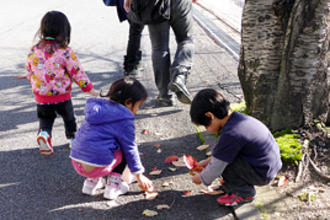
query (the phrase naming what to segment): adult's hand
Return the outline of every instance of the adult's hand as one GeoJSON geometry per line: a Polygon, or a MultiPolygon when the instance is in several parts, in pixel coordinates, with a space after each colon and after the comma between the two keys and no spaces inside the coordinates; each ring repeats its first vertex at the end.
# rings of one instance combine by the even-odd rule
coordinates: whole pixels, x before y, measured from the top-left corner
{"type": "Polygon", "coordinates": [[[124,8],[126,12],[129,12],[130,6],[130,0],[124,0],[124,8]]]}

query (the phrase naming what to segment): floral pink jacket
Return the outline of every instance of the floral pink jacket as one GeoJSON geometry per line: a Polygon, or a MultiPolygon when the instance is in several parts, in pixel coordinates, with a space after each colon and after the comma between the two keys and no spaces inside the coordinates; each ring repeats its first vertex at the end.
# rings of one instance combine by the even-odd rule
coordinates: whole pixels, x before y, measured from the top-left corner
{"type": "Polygon", "coordinates": [[[70,47],[62,47],[55,41],[43,41],[32,47],[28,56],[25,66],[28,72],[27,77],[32,86],[32,90],[35,96],[35,101],[38,103],[57,103],[62,102],[71,98],[71,91],[72,79],[81,88],[83,92],[89,92],[93,87],[92,83],[84,72],[80,63],[75,54],[70,47]]]}

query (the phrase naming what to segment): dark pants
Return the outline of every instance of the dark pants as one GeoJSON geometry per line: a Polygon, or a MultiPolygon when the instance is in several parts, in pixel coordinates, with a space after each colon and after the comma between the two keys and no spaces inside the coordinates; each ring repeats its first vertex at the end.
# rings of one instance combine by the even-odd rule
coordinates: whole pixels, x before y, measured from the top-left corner
{"type": "Polygon", "coordinates": [[[124,156],[124,153],[122,156],[122,160],[120,164],[113,169],[112,172],[119,173],[119,174],[123,174],[123,172],[127,164],[126,160],[124,156]]]}
{"type": "Polygon", "coordinates": [[[128,72],[132,71],[139,63],[141,59],[142,53],[140,49],[141,42],[141,38],[144,27],[144,25],[135,23],[130,21],[129,22],[129,37],[127,47],[126,55],[124,61],[124,69],[127,73],[128,72]]]}
{"type": "Polygon", "coordinates": [[[224,181],[224,186],[229,192],[238,194],[238,195],[246,197],[247,196],[255,196],[256,192],[254,185],[266,185],[272,180],[267,178],[260,176],[251,166],[248,162],[241,158],[237,158],[227,166],[222,174],[224,181]]]}
{"type": "Polygon", "coordinates": [[[39,120],[39,131],[41,130],[46,131],[51,137],[52,135],[52,130],[55,119],[57,115],[58,114],[62,116],[64,122],[65,130],[66,137],[69,139],[74,138],[77,127],[75,120],[73,108],[71,100],[68,100],[63,102],[54,104],[37,104],[37,113],[39,120]]]}
{"type": "Polygon", "coordinates": [[[171,13],[170,20],[160,23],[148,25],[152,48],[152,59],[155,81],[161,97],[166,97],[169,95],[168,84],[175,74],[182,73],[189,73],[192,65],[192,58],[194,51],[194,46],[192,36],[193,29],[192,4],[192,0],[173,0],[171,3],[171,13]],[[177,47],[173,62],[171,65],[169,43],[170,29],[171,27],[176,37],[177,47]]]}

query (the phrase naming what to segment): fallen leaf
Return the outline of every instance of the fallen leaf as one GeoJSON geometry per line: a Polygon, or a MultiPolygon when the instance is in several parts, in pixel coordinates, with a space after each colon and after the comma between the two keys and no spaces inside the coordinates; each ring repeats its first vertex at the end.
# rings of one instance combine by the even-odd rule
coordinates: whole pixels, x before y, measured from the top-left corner
{"type": "Polygon", "coordinates": [[[281,187],[287,184],[288,180],[286,176],[280,176],[277,184],[278,187],[281,187]]]}
{"type": "Polygon", "coordinates": [[[197,150],[201,151],[209,148],[209,147],[208,143],[207,145],[201,145],[196,148],[197,150]]]}
{"type": "Polygon", "coordinates": [[[192,169],[198,167],[198,163],[194,157],[188,154],[184,154],[183,156],[183,160],[185,164],[185,165],[188,169],[192,169]]]}
{"type": "Polygon", "coordinates": [[[142,132],[142,134],[146,135],[149,134],[149,129],[144,129],[142,132]]]}
{"type": "Polygon", "coordinates": [[[161,204],[159,205],[158,205],[155,207],[159,210],[166,209],[170,209],[169,205],[165,204],[161,204]]]}
{"type": "Polygon", "coordinates": [[[203,167],[197,166],[199,167],[196,167],[192,169],[194,172],[201,173],[203,171],[204,167],[203,167]]]}
{"type": "Polygon", "coordinates": [[[155,167],[151,169],[153,170],[151,171],[156,171],[157,169],[157,167],[155,167]]]}
{"type": "Polygon", "coordinates": [[[168,167],[168,169],[172,172],[176,171],[176,168],[174,167],[168,167]]]}
{"type": "Polygon", "coordinates": [[[191,191],[187,190],[189,191],[185,191],[184,190],[183,195],[191,195],[191,191]]]}
{"type": "Polygon", "coordinates": [[[165,163],[172,163],[173,161],[177,161],[178,160],[178,156],[174,155],[170,156],[169,156],[165,159],[165,163]]]}
{"type": "Polygon", "coordinates": [[[163,151],[160,149],[161,148],[157,149],[157,153],[161,153],[163,151]]]}
{"type": "Polygon", "coordinates": [[[158,175],[163,171],[161,170],[154,170],[150,172],[149,175],[158,175]]]}
{"type": "Polygon", "coordinates": [[[161,185],[164,187],[166,187],[173,184],[173,181],[166,181],[161,185]]]}
{"type": "Polygon", "coordinates": [[[181,160],[177,161],[173,161],[172,164],[173,165],[177,167],[185,167],[185,163],[181,160]]]}
{"type": "Polygon", "coordinates": [[[158,192],[149,192],[147,191],[144,193],[145,199],[149,200],[153,200],[154,199],[158,196],[158,192]]]}
{"type": "Polygon", "coordinates": [[[225,192],[222,190],[215,190],[209,187],[207,188],[205,188],[201,189],[201,193],[202,192],[209,195],[217,195],[222,194],[225,192]]]}
{"type": "Polygon", "coordinates": [[[160,144],[155,144],[153,145],[157,148],[160,147],[160,144]]]}
{"type": "Polygon", "coordinates": [[[158,212],[152,210],[146,209],[145,209],[142,214],[146,216],[150,217],[158,215],[158,212]]]}
{"type": "Polygon", "coordinates": [[[189,175],[194,176],[196,174],[191,170],[187,173],[189,173],[189,175]]]}

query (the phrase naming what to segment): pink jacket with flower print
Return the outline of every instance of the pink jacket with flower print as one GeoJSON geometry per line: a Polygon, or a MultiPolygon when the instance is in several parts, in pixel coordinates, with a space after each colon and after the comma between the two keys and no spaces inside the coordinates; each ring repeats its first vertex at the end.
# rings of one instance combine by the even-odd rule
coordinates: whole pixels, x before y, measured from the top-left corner
{"type": "Polygon", "coordinates": [[[25,66],[28,72],[27,77],[32,86],[32,90],[35,96],[35,101],[38,103],[57,103],[62,102],[71,98],[71,90],[72,80],[81,88],[83,92],[89,92],[93,87],[92,83],[84,72],[80,63],[75,54],[70,47],[62,47],[55,41],[43,41],[37,45],[32,47],[28,56],[25,66]]]}

